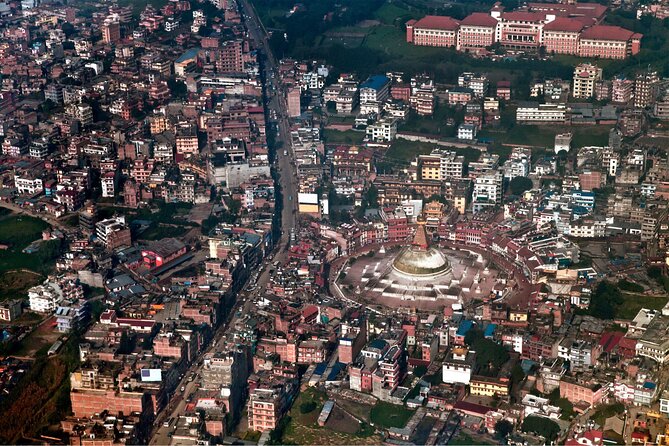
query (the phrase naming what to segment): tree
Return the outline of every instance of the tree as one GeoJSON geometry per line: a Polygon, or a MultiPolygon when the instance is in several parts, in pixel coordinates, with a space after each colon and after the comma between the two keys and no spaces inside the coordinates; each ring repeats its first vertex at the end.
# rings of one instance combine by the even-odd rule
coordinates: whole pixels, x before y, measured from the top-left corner
{"type": "Polygon", "coordinates": [[[187,87],[184,81],[174,79],[168,79],[167,84],[173,97],[181,99],[186,98],[188,95],[187,87]]]}
{"type": "Polygon", "coordinates": [[[423,365],[417,365],[413,370],[413,375],[417,377],[422,377],[428,371],[427,366],[423,365]]]}
{"type": "Polygon", "coordinates": [[[41,243],[38,253],[38,257],[44,262],[47,262],[54,259],[60,255],[62,244],[62,240],[58,238],[50,240],[41,243]]]}
{"type": "Polygon", "coordinates": [[[518,176],[513,178],[509,184],[510,190],[513,195],[522,195],[526,191],[532,189],[533,183],[530,178],[518,176]]]}
{"type": "Polygon", "coordinates": [[[593,293],[587,313],[601,319],[615,319],[617,307],[623,303],[624,299],[620,291],[617,286],[607,281],[602,281],[597,287],[593,293]]]}
{"type": "Polygon", "coordinates": [[[531,416],[524,419],[521,429],[525,432],[534,433],[542,436],[547,439],[545,440],[552,441],[556,439],[560,431],[560,426],[550,419],[536,416],[531,416]]]}
{"type": "Polygon", "coordinates": [[[505,419],[501,419],[496,422],[494,427],[495,431],[495,437],[498,439],[505,439],[513,430],[513,424],[505,419]]]}
{"type": "Polygon", "coordinates": [[[469,331],[465,337],[465,342],[472,350],[476,351],[476,365],[478,374],[486,376],[492,376],[496,375],[500,368],[509,358],[509,352],[500,344],[484,337],[480,329],[474,328],[469,331]]]}
{"type": "Polygon", "coordinates": [[[513,368],[511,372],[511,381],[513,384],[517,384],[521,382],[525,378],[525,374],[522,368],[519,364],[516,364],[513,368]]]}

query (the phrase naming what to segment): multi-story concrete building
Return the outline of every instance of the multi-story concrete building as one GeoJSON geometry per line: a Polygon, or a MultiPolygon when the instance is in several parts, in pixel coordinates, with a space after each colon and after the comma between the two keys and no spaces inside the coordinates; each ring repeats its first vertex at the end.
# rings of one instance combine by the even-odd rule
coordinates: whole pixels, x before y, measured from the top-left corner
{"type": "Polygon", "coordinates": [[[585,25],[582,21],[575,19],[564,17],[559,17],[543,26],[543,44],[548,54],[578,54],[579,50],[579,44],[580,34],[585,25]]]}
{"type": "Polygon", "coordinates": [[[586,99],[594,96],[595,86],[596,82],[602,79],[602,69],[593,64],[586,63],[577,65],[574,71],[573,81],[572,96],[578,99],[586,99]]]}
{"type": "Polygon", "coordinates": [[[472,212],[477,213],[496,206],[500,205],[502,200],[502,194],[503,176],[501,171],[495,170],[477,177],[474,181],[474,186],[472,198],[472,212]]]}
{"type": "Polygon", "coordinates": [[[516,113],[516,119],[518,123],[565,123],[567,119],[567,110],[565,104],[555,103],[548,103],[544,104],[534,103],[523,103],[518,106],[516,113]]]}
{"type": "Polygon", "coordinates": [[[617,103],[622,104],[626,104],[633,98],[634,83],[632,80],[626,79],[623,77],[616,77],[612,82],[612,88],[611,101],[617,103]]]}
{"type": "Polygon", "coordinates": [[[616,26],[599,25],[606,11],[605,7],[588,8],[581,5],[568,5],[570,8],[539,3],[530,3],[515,11],[505,11],[501,5],[497,4],[492,8],[489,15],[482,13],[474,13],[459,22],[449,17],[441,16],[427,16],[420,20],[410,20],[407,24],[407,42],[425,46],[455,47],[461,51],[473,51],[498,43],[509,49],[528,51],[536,51],[543,46],[549,53],[577,55],[583,57],[593,57],[619,59],[624,59],[639,52],[642,35],[616,26]]]}
{"type": "Polygon", "coordinates": [[[659,79],[656,71],[648,71],[646,72],[638,73],[634,82],[634,107],[639,108],[645,108],[650,106],[654,103],[658,93],[659,79]]]}
{"type": "Polygon", "coordinates": [[[464,157],[453,152],[439,149],[435,149],[429,155],[420,155],[416,160],[416,164],[418,168],[418,175],[419,179],[444,181],[450,179],[458,179],[463,177],[464,173],[464,157]]]}
{"type": "Polygon", "coordinates": [[[624,59],[639,52],[642,35],[622,28],[617,26],[596,25],[586,29],[581,33],[579,47],[579,57],[596,57],[608,59],[624,59]]]}
{"type": "Polygon", "coordinates": [[[474,51],[477,49],[489,47],[495,42],[495,33],[497,25],[497,20],[488,14],[484,13],[473,13],[461,20],[457,36],[457,49],[463,51],[474,51]]]}
{"type": "Polygon", "coordinates": [[[113,250],[119,247],[127,246],[131,246],[131,236],[130,229],[125,225],[125,216],[119,216],[112,218],[103,220],[95,224],[96,230],[96,236],[108,250],[113,250]]]}
{"type": "Polygon", "coordinates": [[[249,430],[264,432],[272,430],[276,427],[279,421],[289,407],[289,398],[295,390],[295,385],[291,382],[287,382],[268,388],[257,388],[251,391],[247,407],[248,425],[249,430]]]}
{"type": "Polygon", "coordinates": [[[65,297],[61,288],[56,282],[46,282],[42,285],[38,285],[29,289],[28,291],[29,305],[32,311],[43,313],[51,313],[56,310],[58,303],[65,297]]]}
{"type": "Polygon", "coordinates": [[[449,17],[439,16],[427,16],[417,21],[411,20],[406,24],[407,42],[413,43],[420,46],[453,47],[457,46],[458,37],[459,22],[449,17]]]}

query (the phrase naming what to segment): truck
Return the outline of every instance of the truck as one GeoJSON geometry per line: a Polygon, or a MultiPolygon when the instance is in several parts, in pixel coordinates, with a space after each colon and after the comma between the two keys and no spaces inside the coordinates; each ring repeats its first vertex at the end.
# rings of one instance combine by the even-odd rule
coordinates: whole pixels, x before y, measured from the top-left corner
{"type": "Polygon", "coordinates": [[[288,154],[287,150],[284,150],[283,153],[284,156],[287,156],[288,154]]]}

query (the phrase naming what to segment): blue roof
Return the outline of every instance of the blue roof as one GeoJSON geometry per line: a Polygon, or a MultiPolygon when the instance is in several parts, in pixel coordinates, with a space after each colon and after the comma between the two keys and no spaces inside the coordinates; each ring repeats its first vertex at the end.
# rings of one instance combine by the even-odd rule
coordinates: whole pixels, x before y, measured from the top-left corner
{"type": "Polygon", "coordinates": [[[385,340],[381,339],[375,339],[369,343],[369,347],[371,348],[375,348],[379,350],[383,350],[388,344],[385,340]]]}
{"type": "Polygon", "coordinates": [[[175,63],[180,63],[190,59],[192,59],[196,57],[200,49],[196,48],[191,48],[185,52],[178,58],[176,59],[175,63]]]}
{"type": "Polygon", "coordinates": [[[484,337],[489,338],[487,337],[492,337],[496,329],[497,325],[498,324],[493,324],[491,323],[490,325],[489,323],[484,332],[484,337]]]}
{"type": "Polygon", "coordinates": [[[364,83],[360,85],[360,88],[371,88],[375,90],[381,89],[385,84],[389,82],[388,76],[382,75],[375,75],[369,77],[364,83]]]}
{"type": "Polygon", "coordinates": [[[327,363],[323,362],[317,365],[314,371],[314,375],[322,375],[325,371],[327,367],[327,363]]]}
{"type": "Polygon", "coordinates": [[[328,381],[332,381],[336,379],[339,374],[344,368],[344,364],[340,362],[336,362],[333,366],[330,373],[326,379],[328,381]]]}
{"type": "Polygon", "coordinates": [[[459,336],[464,336],[472,329],[473,325],[473,321],[469,320],[464,320],[459,326],[456,335],[459,336]]]}
{"type": "Polygon", "coordinates": [[[653,382],[647,381],[643,383],[643,388],[650,389],[654,389],[656,388],[656,384],[653,382]]]}

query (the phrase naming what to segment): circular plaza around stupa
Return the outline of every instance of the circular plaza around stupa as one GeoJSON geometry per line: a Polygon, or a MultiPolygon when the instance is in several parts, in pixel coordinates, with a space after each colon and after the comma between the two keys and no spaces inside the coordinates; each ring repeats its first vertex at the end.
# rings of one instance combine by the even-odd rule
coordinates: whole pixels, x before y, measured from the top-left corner
{"type": "Polygon", "coordinates": [[[481,255],[468,251],[444,249],[437,246],[430,246],[424,225],[418,223],[412,243],[408,246],[396,246],[382,247],[376,252],[360,256],[346,266],[336,283],[336,287],[348,298],[358,301],[390,307],[411,307],[419,309],[433,309],[456,303],[463,304],[474,299],[482,299],[492,293],[498,280],[498,272],[490,268],[487,261],[481,255]]]}

